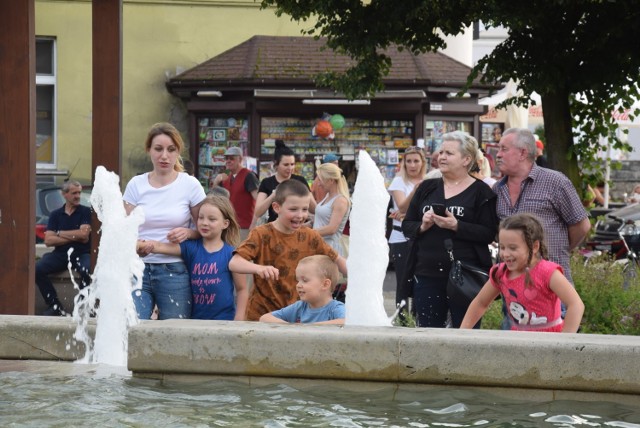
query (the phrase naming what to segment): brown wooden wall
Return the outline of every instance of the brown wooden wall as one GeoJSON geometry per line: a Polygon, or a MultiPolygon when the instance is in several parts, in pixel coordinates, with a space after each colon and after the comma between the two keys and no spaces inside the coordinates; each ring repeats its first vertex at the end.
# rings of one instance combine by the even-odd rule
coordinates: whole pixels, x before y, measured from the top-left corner
{"type": "Polygon", "coordinates": [[[0,302],[0,314],[32,314],[34,309],[35,235],[35,44],[34,0],[0,0],[0,213],[0,302]]]}

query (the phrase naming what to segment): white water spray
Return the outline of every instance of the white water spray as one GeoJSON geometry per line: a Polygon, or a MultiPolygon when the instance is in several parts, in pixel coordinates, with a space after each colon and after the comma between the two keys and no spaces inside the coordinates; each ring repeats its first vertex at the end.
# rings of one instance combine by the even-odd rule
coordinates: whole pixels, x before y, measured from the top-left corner
{"type": "Polygon", "coordinates": [[[367,326],[391,326],[391,321],[385,312],[383,294],[383,284],[389,260],[389,249],[385,234],[387,209],[390,197],[384,184],[384,180],[378,168],[366,151],[359,151],[359,170],[353,196],[353,208],[350,215],[350,225],[349,256],[347,261],[348,273],[348,287],[346,293],[346,315],[345,324],[367,326]]]}
{"type": "Polygon", "coordinates": [[[76,299],[74,318],[79,321],[75,337],[85,343],[87,351],[81,362],[110,364],[116,366],[127,366],[128,328],[139,323],[131,294],[134,287],[139,289],[145,265],[135,252],[139,225],[144,222],[144,214],[140,206],[127,216],[119,186],[119,178],[115,173],[107,171],[103,166],[97,166],[95,176],[95,181],[91,196],[91,203],[99,219],[102,223],[97,262],[90,287],[85,288],[76,299]],[[94,347],[86,330],[86,325],[97,300],[100,306],[96,309],[96,333],[94,347]],[[133,287],[133,277],[139,279],[133,287]]]}

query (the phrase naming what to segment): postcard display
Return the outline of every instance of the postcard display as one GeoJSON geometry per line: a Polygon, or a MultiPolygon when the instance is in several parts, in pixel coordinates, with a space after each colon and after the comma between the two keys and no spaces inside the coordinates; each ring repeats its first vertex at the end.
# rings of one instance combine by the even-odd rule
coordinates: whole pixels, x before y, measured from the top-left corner
{"type": "Polygon", "coordinates": [[[366,150],[379,167],[387,183],[391,182],[397,171],[399,161],[405,148],[414,144],[413,135],[413,121],[407,120],[371,120],[346,117],[344,128],[334,130],[335,139],[314,137],[311,130],[319,119],[283,118],[262,118],[261,125],[261,174],[267,171],[272,160],[275,146],[275,140],[281,139],[296,153],[296,173],[303,176],[311,182],[314,178],[316,160],[320,160],[325,153],[335,153],[340,155],[342,161],[357,161],[358,150],[366,150]]]}
{"type": "Polygon", "coordinates": [[[225,172],[225,164],[224,153],[228,147],[236,146],[241,148],[244,156],[248,156],[248,142],[249,122],[247,117],[202,117],[198,119],[198,144],[199,148],[198,159],[198,178],[207,193],[210,188],[211,183],[217,174],[225,172]]]}
{"type": "Polygon", "coordinates": [[[502,125],[498,123],[482,123],[482,129],[481,133],[482,137],[481,146],[485,149],[487,144],[497,144],[501,138],[502,132],[502,125]]]}
{"type": "Polygon", "coordinates": [[[434,120],[430,118],[426,118],[425,125],[425,149],[428,156],[439,150],[442,143],[442,136],[446,133],[456,131],[463,131],[471,134],[472,122],[447,120],[434,120]]]}

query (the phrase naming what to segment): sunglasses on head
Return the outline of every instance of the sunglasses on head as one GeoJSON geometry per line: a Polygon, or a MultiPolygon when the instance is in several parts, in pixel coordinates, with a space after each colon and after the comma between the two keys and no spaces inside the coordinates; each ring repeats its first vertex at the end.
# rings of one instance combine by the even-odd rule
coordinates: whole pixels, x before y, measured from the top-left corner
{"type": "Polygon", "coordinates": [[[423,148],[418,146],[410,146],[405,149],[405,153],[413,153],[415,152],[424,153],[423,148]]]}

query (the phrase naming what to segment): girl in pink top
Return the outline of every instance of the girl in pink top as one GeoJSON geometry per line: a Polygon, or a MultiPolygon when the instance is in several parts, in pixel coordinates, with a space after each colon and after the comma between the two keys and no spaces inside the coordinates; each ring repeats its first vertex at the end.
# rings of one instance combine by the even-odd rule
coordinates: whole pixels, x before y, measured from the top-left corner
{"type": "Polygon", "coordinates": [[[490,278],[469,307],[460,328],[472,328],[483,315],[497,296],[501,293],[507,307],[513,330],[556,332],[577,332],[584,312],[584,304],[573,287],[565,277],[560,266],[547,260],[547,250],[544,240],[544,230],[539,220],[531,214],[521,213],[505,219],[501,222],[499,230],[499,240],[500,256],[503,262],[493,266],[490,272],[490,278]],[[561,319],[561,301],[567,308],[565,319],[561,319]]]}

